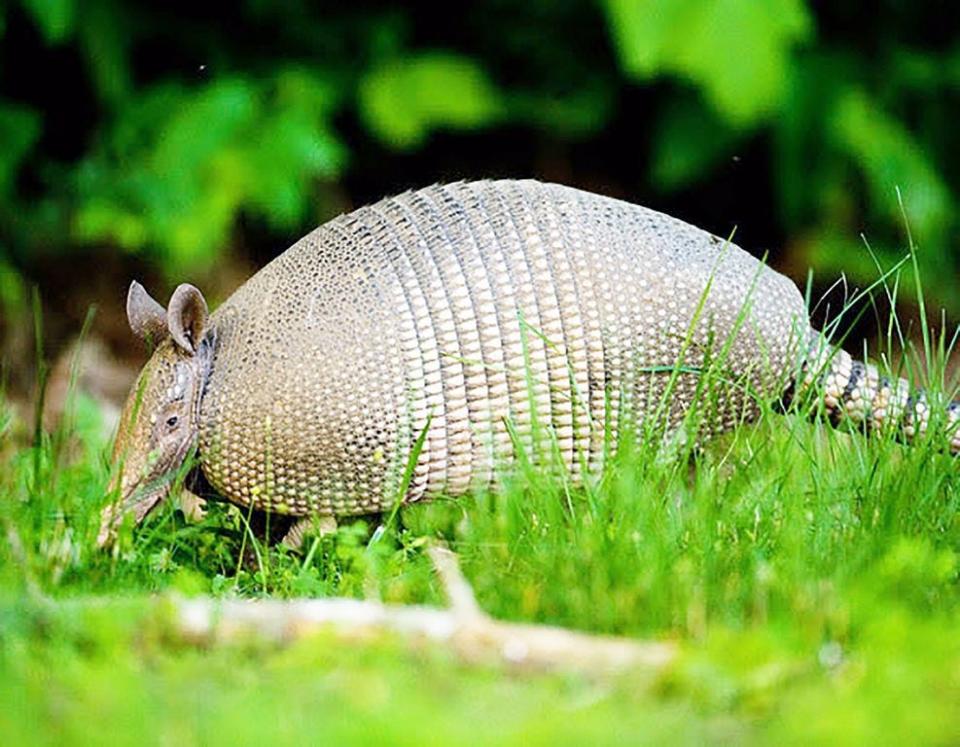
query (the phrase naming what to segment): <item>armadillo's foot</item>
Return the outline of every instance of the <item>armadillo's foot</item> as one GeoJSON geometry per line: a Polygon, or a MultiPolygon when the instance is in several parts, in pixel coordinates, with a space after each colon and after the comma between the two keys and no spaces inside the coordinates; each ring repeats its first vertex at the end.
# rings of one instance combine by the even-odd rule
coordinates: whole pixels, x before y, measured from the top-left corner
{"type": "Polygon", "coordinates": [[[303,546],[305,536],[310,533],[316,533],[321,537],[337,532],[337,522],[334,516],[307,516],[299,519],[293,524],[282,539],[281,544],[293,551],[300,551],[303,546]]]}
{"type": "Polygon", "coordinates": [[[206,518],[206,500],[185,488],[181,490],[179,498],[179,506],[185,517],[190,523],[198,523],[206,518]]]}

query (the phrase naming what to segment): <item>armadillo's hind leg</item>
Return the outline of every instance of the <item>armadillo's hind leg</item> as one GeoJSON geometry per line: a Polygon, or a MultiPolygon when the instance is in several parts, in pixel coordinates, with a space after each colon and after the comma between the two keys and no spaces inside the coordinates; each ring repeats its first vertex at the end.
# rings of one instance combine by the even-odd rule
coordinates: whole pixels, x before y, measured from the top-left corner
{"type": "Polygon", "coordinates": [[[280,543],[292,551],[301,551],[305,538],[308,534],[315,533],[322,537],[336,532],[337,528],[336,518],[328,515],[322,516],[311,515],[299,518],[288,530],[280,543]]]}

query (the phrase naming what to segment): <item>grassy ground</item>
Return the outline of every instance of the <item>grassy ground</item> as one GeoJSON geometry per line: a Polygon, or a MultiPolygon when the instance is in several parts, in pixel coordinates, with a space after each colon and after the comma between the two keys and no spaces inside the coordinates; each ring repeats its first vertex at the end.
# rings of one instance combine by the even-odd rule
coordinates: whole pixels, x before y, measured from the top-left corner
{"type": "Polygon", "coordinates": [[[322,742],[591,744],[628,742],[955,743],[960,740],[960,628],[958,481],[956,462],[926,442],[907,449],[887,437],[864,438],[772,412],[697,451],[690,447],[625,449],[594,487],[575,490],[540,469],[521,470],[503,493],[405,508],[394,525],[372,542],[376,520],[344,523],[335,535],[309,542],[306,556],[259,544],[238,511],[214,505],[203,523],[190,526],[170,503],[106,554],[93,548],[107,475],[95,409],[81,399],[60,433],[35,436],[0,406],[0,709],[0,729],[6,744],[217,744],[322,742]],[[484,610],[503,619],[547,622],[590,631],[678,641],[682,653],[677,664],[655,679],[626,675],[600,679],[567,675],[526,675],[458,663],[441,651],[411,649],[391,639],[349,648],[322,637],[286,648],[243,646],[191,647],[171,636],[149,596],[157,592],[254,596],[380,595],[385,601],[443,603],[423,545],[436,536],[456,549],[484,610]]]}

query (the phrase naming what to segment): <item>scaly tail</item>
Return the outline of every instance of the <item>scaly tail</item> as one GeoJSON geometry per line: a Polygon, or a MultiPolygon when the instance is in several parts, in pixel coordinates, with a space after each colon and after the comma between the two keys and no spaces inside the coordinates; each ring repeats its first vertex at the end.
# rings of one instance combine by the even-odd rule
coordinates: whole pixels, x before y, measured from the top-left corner
{"type": "MultiPolygon", "coordinates": [[[[820,332],[811,331],[808,353],[801,369],[799,391],[800,395],[811,391],[822,402],[823,410],[833,424],[848,422],[862,429],[877,431],[893,428],[899,438],[908,443],[925,434],[931,419],[931,407],[922,388],[911,391],[910,384],[903,378],[892,380],[882,375],[874,365],[855,360],[845,351],[831,346],[820,332]]],[[[935,420],[949,439],[949,448],[952,454],[960,454],[960,401],[954,401],[947,407],[944,417],[935,420]]]]}

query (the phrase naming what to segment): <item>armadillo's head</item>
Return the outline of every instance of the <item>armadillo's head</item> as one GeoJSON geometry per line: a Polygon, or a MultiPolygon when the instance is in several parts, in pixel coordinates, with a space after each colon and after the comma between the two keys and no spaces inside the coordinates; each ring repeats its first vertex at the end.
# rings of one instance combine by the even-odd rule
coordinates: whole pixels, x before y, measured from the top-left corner
{"type": "Polygon", "coordinates": [[[200,403],[211,366],[214,338],[207,324],[207,305],[201,293],[194,286],[182,284],[174,292],[165,311],[142,286],[134,281],[130,286],[127,302],[128,321],[134,333],[155,345],[154,353],[141,372],[128,397],[122,413],[113,453],[113,476],[109,490],[111,501],[104,509],[97,542],[101,547],[110,543],[124,517],[131,512],[137,524],[166,497],[177,474],[198,439],[200,403]]]}

